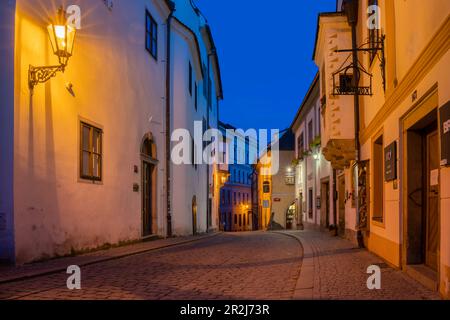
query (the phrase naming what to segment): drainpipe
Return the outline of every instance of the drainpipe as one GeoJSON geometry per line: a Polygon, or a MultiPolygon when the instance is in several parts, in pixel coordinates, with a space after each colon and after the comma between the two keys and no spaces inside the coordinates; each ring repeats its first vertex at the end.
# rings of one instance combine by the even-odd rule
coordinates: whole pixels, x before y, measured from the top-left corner
{"type": "Polygon", "coordinates": [[[175,9],[175,4],[171,1],[169,2],[170,12],[166,24],[167,24],[166,55],[166,118],[165,125],[166,143],[165,147],[166,155],[165,163],[166,167],[166,197],[167,229],[167,237],[172,237],[172,218],[171,195],[171,155],[170,157],[171,149],[171,23],[175,9]]]}
{"type": "MultiPolygon", "coordinates": [[[[353,172],[355,181],[355,191],[354,189],[356,205],[356,227],[358,244],[361,248],[364,247],[362,233],[360,229],[360,217],[359,194],[359,181],[358,177],[360,157],[360,141],[359,137],[360,133],[360,122],[359,99],[359,92],[355,89],[354,98],[354,112],[355,146],[355,172],[353,172]]],[[[344,4],[348,22],[351,27],[352,41],[353,79],[353,84],[354,88],[358,87],[360,78],[358,66],[357,26],[359,9],[358,0],[347,0],[344,4]]]]}
{"type": "MultiPolygon", "coordinates": [[[[212,104],[212,94],[211,89],[209,85],[210,82],[211,56],[213,56],[217,53],[215,48],[211,48],[211,50],[208,54],[207,59],[207,92],[208,90],[207,99],[207,119],[206,130],[208,130],[210,126],[210,107],[209,102],[211,101],[212,104]]],[[[210,185],[209,187],[210,181],[210,166],[211,165],[207,164],[207,182],[206,180],[207,188],[206,210],[207,216],[207,232],[211,231],[210,230],[210,226],[211,222],[212,214],[209,209],[213,209],[209,207],[210,199],[210,185]]]]}

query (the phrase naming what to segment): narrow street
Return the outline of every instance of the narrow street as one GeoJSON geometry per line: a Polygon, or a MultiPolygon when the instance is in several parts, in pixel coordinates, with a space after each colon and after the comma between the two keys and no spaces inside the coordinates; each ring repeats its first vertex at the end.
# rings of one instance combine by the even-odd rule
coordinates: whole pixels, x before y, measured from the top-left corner
{"type": "Polygon", "coordinates": [[[83,289],[70,291],[66,287],[67,274],[63,272],[7,283],[0,285],[0,299],[52,299],[102,299],[112,300],[129,299],[162,300],[208,300],[223,299],[227,300],[318,299],[439,299],[438,295],[423,287],[400,271],[392,269],[366,250],[357,249],[350,242],[315,231],[304,231],[287,233],[270,233],[266,232],[222,234],[188,243],[82,267],[81,285],[83,289]],[[368,290],[366,286],[367,275],[366,270],[368,265],[379,264],[382,268],[382,290],[368,290]]]}

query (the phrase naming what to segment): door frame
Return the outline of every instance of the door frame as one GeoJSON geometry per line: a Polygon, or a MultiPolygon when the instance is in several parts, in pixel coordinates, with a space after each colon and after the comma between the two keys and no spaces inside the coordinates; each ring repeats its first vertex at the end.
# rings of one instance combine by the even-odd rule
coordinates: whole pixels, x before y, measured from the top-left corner
{"type": "MultiPolygon", "coordinates": [[[[147,133],[142,139],[141,144],[141,148],[140,152],[141,158],[140,174],[141,186],[141,194],[140,198],[141,206],[141,238],[146,239],[152,237],[154,237],[157,232],[158,227],[157,226],[158,220],[157,211],[158,213],[157,201],[158,189],[157,191],[158,183],[158,169],[159,162],[157,159],[157,151],[156,142],[154,141],[152,133],[147,133]],[[144,226],[144,183],[144,163],[146,163],[153,167],[151,174],[152,184],[151,204],[152,208],[151,221],[151,231],[149,235],[145,235],[144,226]],[[152,142],[152,157],[144,153],[144,146],[147,141],[152,142]]],[[[138,173],[137,171],[134,172],[138,173]]]]}
{"type": "MultiPolygon", "coordinates": [[[[437,113],[437,118],[438,142],[439,146],[438,151],[439,160],[441,155],[440,144],[441,146],[439,104],[437,82],[400,118],[399,134],[400,136],[400,178],[400,206],[402,222],[400,227],[401,229],[400,261],[402,270],[406,271],[408,264],[407,248],[408,242],[408,167],[407,163],[408,141],[408,130],[429,114],[435,110],[437,113]]],[[[437,257],[437,285],[439,290],[440,283],[441,263],[440,252],[441,242],[439,238],[437,257]]],[[[441,202],[439,197],[438,207],[439,235],[441,232],[441,202]]],[[[439,165],[439,178],[441,175],[441,168],[439,165]]],[[[441,186],[439,183],[439,195],[441,194],[441,186]]]]}
{"type": "Polygon", "coordinates": [[[141,227],[142,238],[144,238],[152,236],[154,232],[153,231],[154,200],[153,198],[154,188],[154,179],[153,174],[154,176],[155,165],[150,162],[151,161],[146,160],[142,160],[141,171],[142,188],[141,197],[142,208],[141,227]],[[144,192],[145,188],[145,166],[148,165],[150,169],[150,190],[151,190],[149,198],[149,208],[150,212],[149,219],[150,229],[150,233],[146,234],[144,211],[145,205],[145,196],[144,192]]]}
{"type": "Polygon", "coordinates": [[[346,231],[346,192],[347,194],[346,185],[346,176],[344,171],[342,174],[338,175],[336,179],[337,181],[337,191],[338,195],[337,200],[337,213],[338,211],[336,224],[338,235],[343,236],[345,237],[346,231]],[[344,204],[344,223],[343,230],[341,230],[341,220],[340,203],[341,197],[342,197],[344,204]],[[344,190],[342,196],[340,190],[340,185],[341,179],[344,183],[344,190]]]}
{"type": "Polygon", "coordinates": [[[320,223],[322,227],[322,221],[323,211],[325,211],[325,222],[324,226],[325,228],[329,228],[330,224],[330,218],[329,213],[330,215],[331,204],[330,197],[332,193],[331,190],[330,177],[326,177],[322,179],[321,180],[320,186],[321,204],[321,219],[320,223]],[[325,195],[321,194],[325,189],[325,195]],[[326,188],[326,185],[328,185],[328,188],[326,188]]]}
{"type": "MultiPolygon", "coordinates": [[[[436,135],[437,139],[438,157],[438,163],[440,163],[439,140],[439,128],[436,128],[436,130],[432,132],[427,133],[424,137],[426,141],[425,145],[426,149],[425,157],[427,158],[425,166],[426,172],[426,191],[425,196],[426,200],[425,219],[425,229],[424,236],[425,234],[424,251],[424,261],[425,265],[433,269],[433,267],[429,265],[429,261],[430,253],[428,250],[430,237],[429,233],[430,213],[430,200],[431,186],[429,182],[431,177],[430,176],[430,159],[429,155],[430,141],[432,136],[436,135]]],[[[436,270],[439,263],[437,258],[437,254],[440,248],[440,238],[441,234],[440,225],[440,209],[439,205],[441,192],[440,189],[441,174],[440,171],[440,165],[438,165],[438,191],[437,200],[438,204],[437,209],[438,210],[436,219],[438,224],[437,238],[436,265],[436,270]]]]}

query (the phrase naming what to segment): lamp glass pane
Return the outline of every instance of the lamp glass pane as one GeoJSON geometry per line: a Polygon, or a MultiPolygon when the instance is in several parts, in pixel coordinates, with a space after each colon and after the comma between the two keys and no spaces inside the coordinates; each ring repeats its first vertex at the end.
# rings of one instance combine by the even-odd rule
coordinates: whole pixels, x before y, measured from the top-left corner
{"type": "Polygon", "coordinates": [[[56,54],[57,54],[58,49],[57,47],[55,38],[54,33],[53,25],[49,25],[47,28],[48,33],[49,37],[52,47],[53,53],[56,54]]]}
{"type": "Polygon", "coordinates": [[[68,25],[70,26],[66,26],[67,30],[67,35],[66,39],[67,45],[66,51],[68,55],[68,57],[72,56],[74,44],[75,37],[76,33],[76,29],[72,26],[68,25]]]}
{"type": "Polygon", "coordinates": [[[54,28],[54,33],[55,41],[57,46],[57,50],[56,54],[59,56],[65,56],[65,52],[67,48],[66,35],[66,27],[62,25],[55,25],[54,28]]]}

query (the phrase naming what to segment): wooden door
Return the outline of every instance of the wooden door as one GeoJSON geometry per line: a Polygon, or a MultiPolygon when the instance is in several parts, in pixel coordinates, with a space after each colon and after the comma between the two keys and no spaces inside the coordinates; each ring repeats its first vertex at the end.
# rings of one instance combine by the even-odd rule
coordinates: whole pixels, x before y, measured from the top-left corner
{"type": "Polygon", "coordinates": [[[152,212],[153,208],[152,197],[153,190],[152,185],[152,179],[153,167],[150,163],[143,161],[143,171],[142,169],[143,176],[143,185],[142,196],[143,206],[142,204],[143,210],[143,237],[148,236],[152,234],[152,212]]]}
{"type": "Polygon", "coordinates": [[[437,131],[427,135],[426,149],[427,163],[426,169],[427,171],[427,184],[426,203],[427,201],[426,210],[426,240],[425,247],[426,265],[437,271],[437,254],[439,243],[439,144],[437,131]]]}
{"type": "Polygon", "coordinates": [[[320,223],[322,227],[329,227],[329,209],[330,205],[329,201],[330,195],[330,187],[329,182],[323,182],[322,184],[321,197],[321,219],[320,223]]]}
{"type": "Polygon", "coordinates": [[[298,206],[297,221],[297,225],[300,226],[303,224],[303,213],[304,209],[303,204],[303,193],[301,192],[299,193],[298,206]]]}

